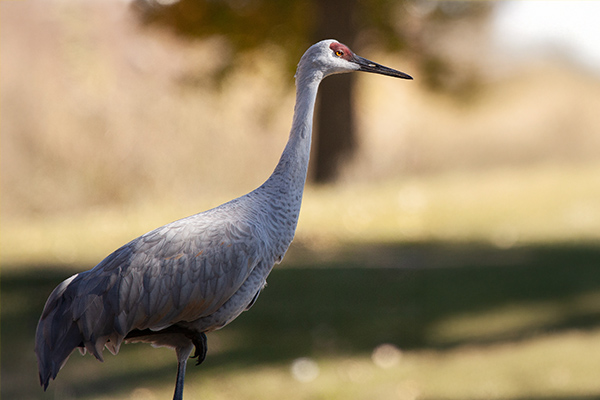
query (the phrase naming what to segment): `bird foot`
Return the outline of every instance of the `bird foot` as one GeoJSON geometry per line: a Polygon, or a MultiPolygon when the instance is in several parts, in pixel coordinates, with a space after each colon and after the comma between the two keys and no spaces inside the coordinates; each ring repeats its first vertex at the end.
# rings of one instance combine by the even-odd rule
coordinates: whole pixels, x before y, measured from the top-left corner
{"type": "Polygon", "coordinates": [[[207,351],[207,339],[205,333],[200,333],[193,336],[191,339],[195,347],[195,351],[193,356],[190,358],[197,358],[196,365],[200,365],[205,359],[207,351]]]}

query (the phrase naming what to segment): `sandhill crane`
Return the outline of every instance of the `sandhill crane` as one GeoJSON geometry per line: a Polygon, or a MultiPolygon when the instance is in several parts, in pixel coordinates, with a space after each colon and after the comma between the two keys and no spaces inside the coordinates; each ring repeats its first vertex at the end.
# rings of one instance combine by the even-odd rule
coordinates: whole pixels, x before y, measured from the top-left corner
{"type": "Polygon", "coordinates": [[[76,347],[83,355],[87,350],[102,362],[104,346],[112,353],[117,354],[123,342],[144,342],[175,349],[178,363],[174,400],[182,399],[186,365],[193,349],[198,365],[204,360],[207,348],[205,333],[222,328],[254,304],[274,264],[281,262],[295,234],[308,167],[314,107],[319,83],[327,75],[356,71],[363,71],[407,79],[413,79],[408,75],[357,56],[346,46],[335,40],[323,40],[311,46],[301,58],[296,73],[296,102],[289,140],[273,173],[261,186],[249,193],[215,208],[168,224],[138,237],[112,253],[92,269],[72,276],[57,286],[48,298],[37,327],[35,350],[38,360],[40,382],[45,391],[76,347]]]}

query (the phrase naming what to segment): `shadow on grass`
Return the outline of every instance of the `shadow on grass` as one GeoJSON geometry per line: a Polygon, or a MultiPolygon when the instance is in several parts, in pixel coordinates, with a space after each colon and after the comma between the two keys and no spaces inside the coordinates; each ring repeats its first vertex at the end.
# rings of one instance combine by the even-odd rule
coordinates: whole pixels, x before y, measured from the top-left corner
{"type": "MultiPolygon", "coordinates": [[[[196,368],[190,363],[188,378],[205,373],[212,373],[266,363],[284,363],[301,356],[347,355],[368,354],[380,343],[392,343],[403,349],[444,349],[467,344],[515,341],[564,330],[600,328],[600,306],[569,307],[592,299],[600,300],[600,249],[594,246],[576,245],[545,247],[521,247],[503,250],[476,244],[464,245],[430,243],[417,245],[364,245],[344,249],[329,259],[295,248],[282,266],[276,267],[269,278],[269,284],[251,311],[244,314],[222,331],[208,334],[210,352],[203,366],[196,368]],[[503,329],[453,335],[445,334],[440,324],[455,317],[491,314],[507,308],[526,310],[541,305],[553,309],[552,318],[527,320],[529,314],[524,313],[520,321],[503,329]]],[[[37,385],[36,361],[33,352],[33,338],[36,324],[47,296],[56,285],[72,273],[72,268],[65,266],[30,266],[3,273],[1,283],[2,397],[9,399],[59,398],[66,387],[70,396],[80,398],[101,394],[108,395],[131,391],[141,385],[151,386],[175,381],[175,357],[170,350],[156,350],[144,345],[124,345],[118,358],[106,353],[107,365],[102,365],[91,358],[74,355],[46,394],[37,385]],[[128,368],[114,368],[118,363],[127,363],[128,368]]]]}

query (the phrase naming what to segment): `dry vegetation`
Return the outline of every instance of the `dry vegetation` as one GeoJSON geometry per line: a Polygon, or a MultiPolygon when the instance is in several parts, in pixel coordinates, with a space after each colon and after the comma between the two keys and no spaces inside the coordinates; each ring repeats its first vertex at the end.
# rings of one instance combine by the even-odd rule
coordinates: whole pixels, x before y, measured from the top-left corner
{"type": "MultiPolygon", "coordinates": [[[[1,77],[2,301],[3,395],[42,399],[35,382],[31,344],[22,334],[31,331],[49,289],[73,269],[91,266],[116,247],[156,226],[210,207],[258,186],[269,175],[286,141],[293,108],[292,77],[280,72],[277,49],[266,49],[247,61],[247,68],[216,85],[210,80],[227,50],[223,40],[185,43],[162,33],[138,29],[121,2],[22,2],[0,2],[1,77]],[[29,284],[19,281],[39,277],[35,302],[25,295],[29,284]],[[49,270],[56,265],[61,266],[55,276],[49,270]],[[7,367],[7,360],[23,367],[7,367]]],[[[305,272],[311,264],[333,271],[344,266],[393,268],[410,264],[417,253],[418,265],[447,272],[473,266],[530,267],[531,246],[595,243],[600,239],[600,79],[559,62],[514,67],[501,61],[472,93],[461,101],[423,90],[411,60],[380,54],[364,55],[416,75],[415,82],[395,82],[371,76],[361,78],[358,90],[359,151],[337,185],[307,188],[296,244],[290,251],[289,265],[305,272]],[[444,244],[472,246],[467,250],[447,251],[444,244]],[[410,243],[426,244],[414,254],[410,243]],[[385,252],[383,245],[398,246],[398,251],[385,252]]],[[[402,350],[399,361],[381,369],[373,359],[373,347],[331,353],[300,344],[276,360],[251,361],[264,353],[236,351],[236,342],[256,324],[264,334],[260,311],[250,320],[211,339],[234,356],[224,356],[191,379],[186,393],[202,393],[203,398],[259,398],[258,391],[268,389],[274,398],[386,398],[413,399],[554,398],[599,395],[595,354],[599,343],[597,286],[566,296],[574,308],[568,310],[550,295],[503,302],[482,310],[450,310],[454,291],[443,299],[389,297],[395,301],[447,302],[448,312],[427,326],[432,339],[402,350]],[[287,368],[293,358],[312,353],[320,368],[318,379],[305,384],[294,379],[287,368]],[[552,323],[570,312],[573,319],[557,327],[552,323]],[[532,334],[514,339],[523,326],[532,327],[532,334]]],[[[58,384],[53,395],[69,397],[72,388],[83,398],[98,398],[122,367],[140,372],[132,381],[145,379],[139,388],[120,380],[108,395],[112,398],[161,398],[170,396],[173,355],[153,349],[132,350],[98,367],[90,358],[64,374],[65,385],[58,384]],[[159,354],[152,366],[140,363],[152,350],[159,354]],[[90,392],[79,382],[98,377],[90,392]]],[[[597,283],[599,277],[591,266],[599,256],[577,248],[578,265],[589,269],[586,284],[597,283]]],[[[559,282],[570,265],[569,249],[560,263],[544,257],[538,264],[551,266],[559,282]]],[[[289,298],[272,282],[272,303],[261,296],[263,311],[289,298]]],[[[464,275],[447,278],[462,294],[478,288],[477,284],[463,288],[464,275]]],[[[344,290],[350,300],[368,277],[360,275],[344,290]]],[[[546,277],[541,268],[522,278],[533,285],[546,277]]],[[[414,323],[416,308],[398,310],[397,317],[414,323]]],[[[403,336],[389,328],[387,339],[404,348],[403,336]]],[[[289,335],[312,324],[290,325],[289,335]]],[[[497,286],[510,292],[520,280],[497,286]]],[[[309,271],[305,277],[292,282],[313,282],[309,271]]],[[[359,338],[369,340],[378,334],[370,331],[359,338]]],[[[279,271],[274,280],[296,273],[279,271]]],[[[321,300],[334,304],[335,296],[324,296],[321,300]]],[[[290,315],[308,309],[298,306],[290,315]]],[[[324,315],[320,323],[336,316],[324,315]]]]}
{"type": "MultiPolygon", "coordinates": [[[[265,49],[258,58],[248,59],[246,70],[229,76],[216,88],[210,80],[227,47],[220,41],[183,43],[170,36],[147,31],[140,32],[121,4],[104,5],[93,3],[77,6],[68,2],[59,2],[47,9],[34,2],[19,5],[3,4],[2,45],[2,159],[3,209],[6,218],[28,218],[71,213],[75,210],[150,202],[194,201],[209,197],[244,192],[257,186],[270,172],[286,140],[293,107],[292,76],[285,76],[278,68],[278,55],[275,49],[265,49]],[[29,20],[33,29],[19,29],[23,20],[29,20]]],[[[423,90],[410,61],[374,54],[370,56],[415,73],[416,82],[397,82],[363,76],[357,92],[361,147],[355,161],[346,170],[344,182],[394,180],[418,174],[434,175],[451,171],[476,171],[537,165],[597,165],[600,153],[600,119],[596,110],[600,97],[600,82],[593,77],[560,65],[537,65],[513,73],[493,74],[468,101],[457,102],[446,96],[436,96],[423,90]]]]}
{"type": "MultiPolygon", "coordinates": [[[[221,40],[186,43],[167,35],[138,28],[122,3],[57,3],[48,8],[29,2],[3,5],[2,44],[2,257],[9,262],[41,260],[56,253],[69,261],[91,252],[94,259],[119,243],[164,222],[199,211],[258,186],[271,171],[286,140],[293,107],[293,80],[278,69],[278,52],[267,48],[257,58],[248,57],[246,70],[232,74],[216,86],[211,80],[227,48],[221,40]],[[88,244],[102,242],[109,232],[113,238],[95,254],[88,244]],[[33,29],[19,29],[25,19],[33,29]]],[[[599,79],[558,63],[531,65],[519,70],[493,58],[494,70],[467,99],[458,100],[424,91],[410,61],[382,55],[370,55],[390,65],[398,65],[416,75],[416,82],[396,82],[363,76],[358,91],[360,151],[346,169],[339,186],[316,189],[319,195],[307,196],[299,237],[326,241],[325,231],[344,238],[343,224],[355,226],[352,239],[419,240],[490,238],[500,230],[535,241],[597,239],[600,223],[598,172],[600,165],[600,121],[597,110],[600,99],[599,79]],[[460,209],[475,210],[463,216],[477,225],[466,224],[457,216],[460,209]],[[326,228],[317,222],[321,219],[313,210],[330,215],[326,228]],[[454,197],[455,207],[444,200],[454,197]],[[322,208],[328,203],[332,213],[322,208]]]]}

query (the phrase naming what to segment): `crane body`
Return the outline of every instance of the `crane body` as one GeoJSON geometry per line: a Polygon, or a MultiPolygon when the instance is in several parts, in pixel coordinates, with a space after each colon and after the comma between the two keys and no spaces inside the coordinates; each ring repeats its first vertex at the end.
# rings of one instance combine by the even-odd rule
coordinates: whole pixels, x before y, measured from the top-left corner
{"type": "Polygon", "coordinates": [[[412,80],[407,74],[380,65],[355,55],[344,45],[334,40],[324,40],[310,47],[300,61],[296,75],[296,104],[289,140],[273,173],[260,187],[245,195],[207,211],[170,223],[138,237],[115,251],[92,269],[75,275],[65,280],[50,294],[37,327],[35,350],[38,360],[40,382],[45,390],[75,349],[92,354],[102,362],[104,346],[112,353],[117,354],[123,342],[142,342],[174,348],[178,359],[178,368],[174,400],[182,399],[186,364],[193,350],[199,365],[206,355],[206,333],[222,328],[254,304],[273,266],[282,260],[295,234],[308,167],[314,109],[319,84],[326,75],[360,70],[412,80]]]}

